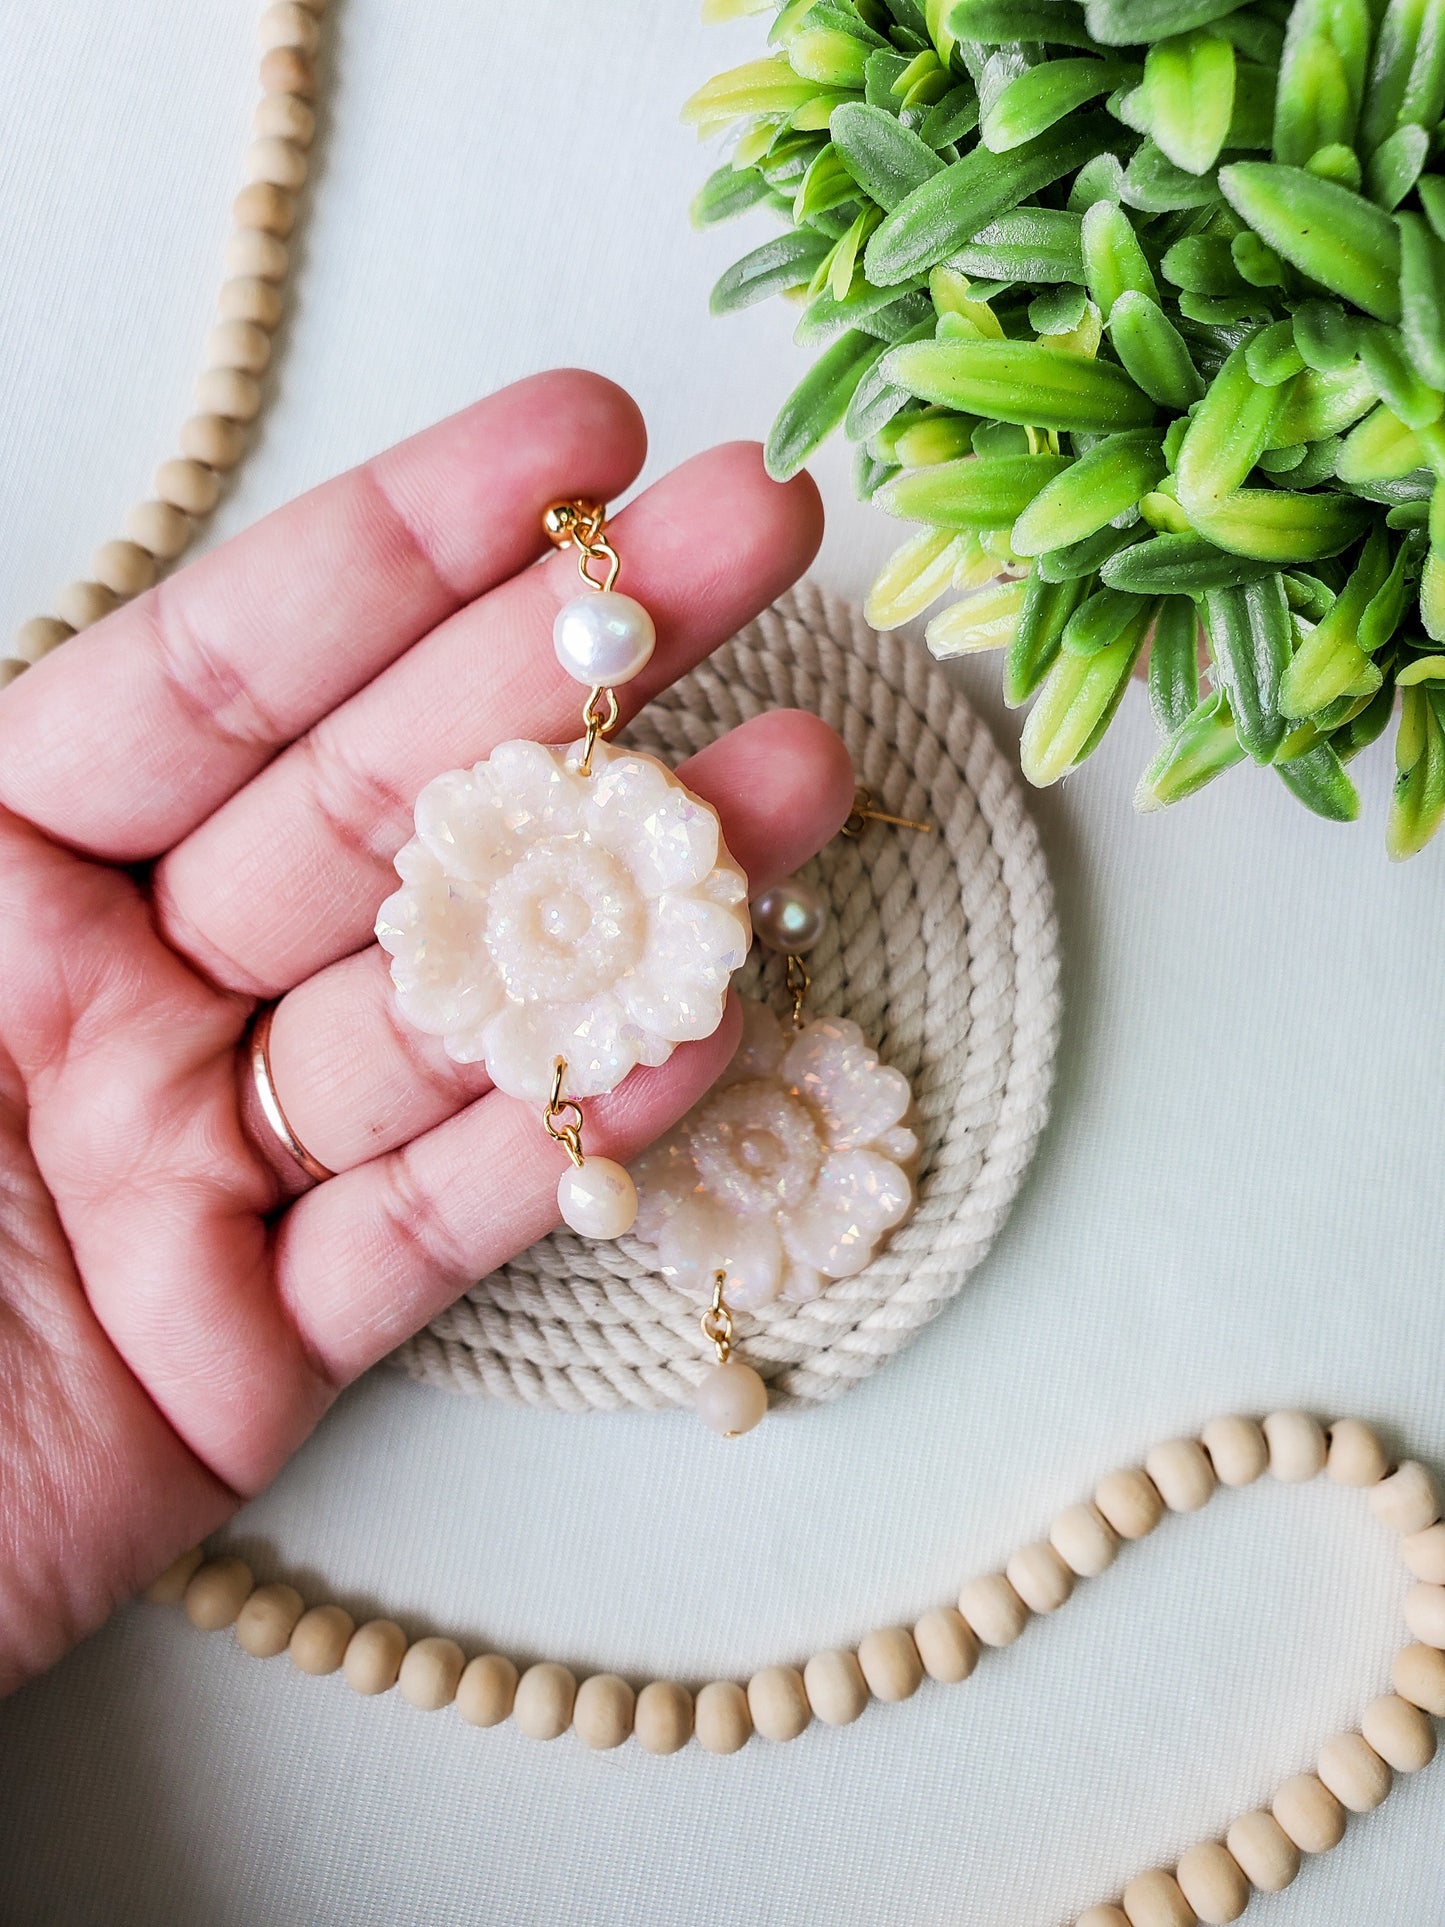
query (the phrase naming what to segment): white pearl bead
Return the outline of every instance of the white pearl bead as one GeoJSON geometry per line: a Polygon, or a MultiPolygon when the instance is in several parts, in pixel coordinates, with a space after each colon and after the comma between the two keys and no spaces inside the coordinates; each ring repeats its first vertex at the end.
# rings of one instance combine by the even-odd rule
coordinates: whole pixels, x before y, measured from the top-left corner
{"type": "Polygon", "coordinates": [[[826,924],[827,906],[820,892],[795,876],[762,892],[749,904],[755,936],[765,947],[781,954],[802,955],[820,940],[826,924]]]}
{"type": "Polygon", "coordinates": [[[581,1236],[597,1239],[613,1239],[626,1233],[635,1221],[638,1206],[637,1193],[632,1178],[624,1166],[606,1157],[588,1157],[580,1168],[569,1165],[558,1184],[558,1206],[565,1223],[581,1236]]]}
{"type": "Polygon", "coordinates": [[[558,661],[569,676],[590,687],[619,685],[635,677],[649,661],[655,646],[655,627],[646,609],[632,597],[615,591],[598,591],[575,597],[558,612],[554,625],[554,646],[558,661]]]}
{"type": "Polygon", "coordinates": [[[736,1360],[730,1360],[713,1368],[698,1385],[695,1401],[698,1414],[709,1428],[725,1438],[736,1437],[754,1428],[767,1413],[767,1387],[756,1370],[736,1360]]]}

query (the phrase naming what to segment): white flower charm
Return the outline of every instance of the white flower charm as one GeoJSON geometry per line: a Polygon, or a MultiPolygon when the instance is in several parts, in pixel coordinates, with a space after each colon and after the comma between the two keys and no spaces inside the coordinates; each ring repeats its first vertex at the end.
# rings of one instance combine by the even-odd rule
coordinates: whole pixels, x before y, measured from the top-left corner
{"type": "Polygon", "coordinates": [[[913,1098],[905,1076],[881,1063],[856,1023],[830,1015],[809,1020],[797,1032],[785,1028],[766,1006],[744,1000],[745,1028],[737,1054],[719,1082],[676,1127],[631,1166],[640,1198],[635,1234],[656,1250],[659,1273],[691,1295],[707,1299],[719,1269],[727,1271],[727,1300],[732,1307],[754,1310],[778,1297],[801,1302],[817,1297],[829,1282],[860,1272],[912,1207],[918,1140],[905,1121],[913,1098]]]}
{"type": "Polygon", "coordinates": [[[679,1042],[708,1037],[720,1023],[730,976],[745,959],[750,939],[745,878],[723,843],[716,814],[653,756],[596,743],[589,776],[580,774],[581,751],[511,740],[473,768],[439,775],[417,797],[415,836],[395,858],[402,885],[381,907],[375,933],[388,953],[401,1011],[419,1030],[443,1037],[446,1052],[458,1062],[484,1062],[496,1087],[528,1102],[546,1101],[556,1059],[566,1059],[566,1096],[573,1100],[610,1092],[636,1064],[661,1065],[679,1042]]]}

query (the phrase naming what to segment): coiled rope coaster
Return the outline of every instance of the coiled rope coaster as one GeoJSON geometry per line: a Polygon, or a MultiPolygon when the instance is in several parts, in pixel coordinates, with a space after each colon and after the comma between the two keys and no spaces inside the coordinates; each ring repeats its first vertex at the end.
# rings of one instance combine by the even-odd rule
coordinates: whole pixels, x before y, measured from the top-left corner
{"type": "Polygon", "coordinates": [[[527,1736],[549,1741],[571,1728],[586,1747],[608,1751],[633,1738],[648,1754],[676,1754],[693,1738],[712,1754],[736,1754],[754,1734],[775,1742],[796,1739],[816,1721],[835,1727],[858,1719],[872,1699],[893,1703],[911,1698],[925,1680],[960,1683],[976,1669],[981,1648],[1006,1646],[1069,1599],[1079,1579],[1103,1574],[1126,1542],[1147,1537],[1167,1513],[1197,1512],[1222,1486],[1246,1486],[1265,1474],[1295,1485],[1324,1472],[1340,1486],[1366,1488],[1375,1515],[1398,1534],[1411,1585],[1404,1614],[1412,1638],[1393,1662],[1393,1689],[1367,1705],[1358,1728],[1326,1740],[1312,1770],[1285,1781],[1269,1806],[1236,1818],[1224,1838],[1191,1846],[1173,1869],[1153,1868],[1130,1881],[1119,1902],[1086,1909],[1075,1927],[1189,1927],[1237,1920],[1255,1891],[1274,1892],[1293,1882],[1305,1856],[1325,1852],[1343,1839],[1348,1815],[1369,1813],[1387,1797],[1395,1774],[1428,1765],[1437,1750],[1433,1719],[1445,1717],[1445,1527],[1432,1474],[1417,1460],[1393,1465],[1373,1429],[1347,1418],[1326,1429],[1304,1411],[1280,1411],[1262,1420],[1233,1416],[1211,1422],[1197,1438],[1174,1438],[1152,1449],[1143,1464],[1106,1475],[1089,1499],[1058,1514],[1045,1538],[1019,1549],[1000,1571],[967,1580],[954,1604],[927,1610],[914,1626],[889,1626],[866,1635],[855,1649],[817,1653],[802,1666],[769,1665],[745,1683],[717,1679],[694,1688],[666,1679],[635,1686],[614,1673],[578,1679],[566,1664],[545,1661],[523,1670],[498,1653],[468,1657],[451,1638],[428,1636],[409,1644],[400,1625],[380,1618],[359,1626],[339,1604],[305,1607],[301,1594],[284,1582],[257,1586],[244,1560],[195,1550],[176,1562],[146,1594],[155,1603],[182,1604],[192,1625],[207,1632],[233,1626],[242,1651],[261,1659],[288,1652],[297,1670],[317,1676],[339,1672],[360,1695],[378,1695],[396,1686],[412,1707],[431,1712],[452,1704],[467,1723],[487,1728],[509,1719],[527,1736]]]}
{"type": "MultiPolygon", "coordinates": [[[[831,905],[828,931],[809,957],[817,1007],[851,1018],[914,1086],[922,1145],[918,1211],[865,1270],[804,1305],[775,1304],[737,1320],[738,1348],[770,1383],[774,1409],[836,1398],[903,1348],[947,1303],[982,1259],[1008,1212],[1046,1119],[1059,1017],[1057,935],[1050,881],[1017,774],[945,672],[913,643],[871,631],[856,608],[804,582],[651,705],[630,736],[674,764],[746,718],[782,705],[813,709],[844,736],[858,778],[881,810],[934,825],[925,836],[870,822],[856,838],[838,837],[809,871],[831,905]]],[[[562,1229],[481,1282],[394,1355],[408,1373],[443,1388],[577,1411],[686,1405],[713,1359],[698,1330],[698,1305],[654,1275],[646,1248],[629,1238],[599,1244],[562,1229]]],[[[781,994],[780,982],[751,959],[742,983],[753,995],[781,994]]]]}

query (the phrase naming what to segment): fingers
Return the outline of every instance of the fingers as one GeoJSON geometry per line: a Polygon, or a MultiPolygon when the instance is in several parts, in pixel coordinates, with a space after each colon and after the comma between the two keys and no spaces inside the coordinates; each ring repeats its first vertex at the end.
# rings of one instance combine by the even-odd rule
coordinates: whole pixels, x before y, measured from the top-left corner
{"type": "MultiPolygon", "coordinates": [[[[575,741],[584,692],[557,665],[550,636],[556,610],[580,590],[574,558],[562,552],[461,610],[287,751],[168,856],[155,876],[158,915],[168,939],[220,984],[256,995],[277,995],[368,942],[378,905],[393,886],[392,858],[410,833],[413,801],[424,783],[443,770],[474,763],[507,738],[575,741]]],[[[646,491],[611,525],[623,562],[622,586],[649,607],[659,633],[657,650],[644,673],[618,692],[626,716],[752,617],[804,571],[822,535],[817,491],[805,475],[784,486],[767,479],[757,447],[739,443],[698,456],[646,491]]]]}
{"type": "Polygon", "coordinates": [[[544,549],[541,510],[559,493],[612,497],[633,481],[645,457],[645,428],[630,396],[600,376],[568,369],[521,381],[301,498],[65,645],[13,685],[0,708],[0,801],[69,844],[111,860],[151,859],[191,829],[289,743],[453,612],[531,562],[544,549]]]}
{"type": "MultiPolygon", "coordinates": [[[[270,1044],[271,1073],[290,1127],[310,1152],[333,1171],[345,1171],[430,1130],[490,1087],[482,1066],[453,1064],[438,1039],[413,1030],[397,1012],[385,955],[375,945],[323,970],[285,997],[275,1013],[270,1044]]],[[[759,716],[700,752],[678,770],[690,788],[717,807],[729,850],[746,871],[753,892],[779,880],[812,856],[840,827],[853,803],[853,771],[844,745],[829,727],[806,712],[771,712],[759,716]]],[[[293,1176],[283,1151],[273,1159],[283,1180],[293,1176]]]]}

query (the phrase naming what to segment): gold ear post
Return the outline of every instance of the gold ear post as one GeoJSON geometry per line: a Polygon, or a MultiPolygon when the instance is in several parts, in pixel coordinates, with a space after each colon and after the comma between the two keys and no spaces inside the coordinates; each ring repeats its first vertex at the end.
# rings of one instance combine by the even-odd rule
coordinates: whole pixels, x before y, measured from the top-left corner
{"type": "Polygon", "coordinates": [[[932,824],[902,817],[875,809],[871,793],[861,786],[855,793],[854,805],[840,832],[846,838],[855,839],[861,835],[869,822],[876,822],[924,834],[932,833],[932,824]]]}

